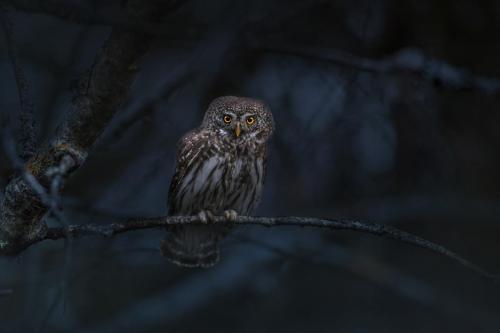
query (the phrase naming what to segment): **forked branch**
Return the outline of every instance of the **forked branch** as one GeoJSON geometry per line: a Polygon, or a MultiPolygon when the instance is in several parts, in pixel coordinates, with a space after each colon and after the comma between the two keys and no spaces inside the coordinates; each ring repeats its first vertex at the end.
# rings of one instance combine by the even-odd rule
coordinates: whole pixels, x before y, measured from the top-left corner
{"type": "MultiPolygon", "coordinates": [[[[55,135],[48,144],[41,146],[23,166],[15,166],[23,176],[11,178],[0,201],[0,253],[7,254],[19,253],[46,231],[47,227],[42,221],[43,216],[51,209],[55,207],[57,200],[48,200],[46,193],[50,193],[53,199],[64,185],[64,180],[71,176],[85,161],[89,151],[119,109],[137,75],[142,60],[147,53],[154,39],[153,35],[142,32],[134,32],[113,27],[107,40],[95,58],[93,66],[80,80],[72,106],[58,127],[55,135]]],[[[145,1],[130,0],[125,7],[130,21],[157,23],[168,11],[172,4],[168,1],[152,0],[145,1]]],[[[14,64],[22,105],[25,100],[24,109],[29,110],[26,94],[26,83],[22,74],[14,64]]],[[[11,24],[6,24],[7,36],[12,34],[11,24]]],[[[13,61],[18,58],[14,56],[13,61]]]]}

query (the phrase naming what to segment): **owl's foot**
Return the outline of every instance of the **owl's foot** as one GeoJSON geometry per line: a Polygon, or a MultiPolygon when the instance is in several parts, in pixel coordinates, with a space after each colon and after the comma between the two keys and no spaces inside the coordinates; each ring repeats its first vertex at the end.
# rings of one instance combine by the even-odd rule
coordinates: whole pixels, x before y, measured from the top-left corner
{"type": "Polygon", "coordinates": [[[202,210],[197,214],[199,219],[201,223],[206,224],[212,223],[214,220],[214,216],[211,211],[206,210],[202,210]]]}
{"type": "Polygon", "coordinates": [[[233,222],[237,219],[238,215],[238,213],[234,210],[225,210],[224,212],[224,216],[228,221],[233,222]]]}

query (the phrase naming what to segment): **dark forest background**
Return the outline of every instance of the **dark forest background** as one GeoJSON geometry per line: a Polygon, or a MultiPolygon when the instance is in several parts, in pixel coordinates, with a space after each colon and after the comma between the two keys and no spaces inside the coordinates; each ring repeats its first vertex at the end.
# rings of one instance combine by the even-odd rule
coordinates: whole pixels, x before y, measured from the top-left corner
{"type": "MultiPolygon", "coordinates": [[[[276,132],[272,141],[264,196],[257,215],[270,216],[352,217],[395,226],[446,246],[493,272],[500,272],[500,128],[500,27],[500,2],[455,0],[209,1],[188,1],[176,3],[153,29],[155,40],[126,99],[89,154],[88,161],[69,179],[63,195],[63,211],[67,223],[109,223],[124,217],[165,215],[167,191],[174,165],[176,142],[185,132],[199,125],[208,103],[215,97],[231,94],[263,99],[270,105],[276,119],[276,132]]],[[[0,332],[191,332],[199,330],[229,332],[499,332],[500,328],[500,286],[438,255],[394,241],[353,232],[287,227],[271,228],[240,227],[223,242],[221,262],[212,269],[183,269],[172,265],[159,255],[158,247],[165,231],[157,229],[130,233],[111,238],[86,238],[38,243],[14,258],[2,257],[0,265],[0,328],[0,332]]],[[[5,1],[10,4],[19,59],[29,81],[36,117],[38,143],[48,141],[70,107],[76,80],[89,69],[112,28],[139,29],[141,24],[127,20],[126,1],[52,1],[5,1]]],[[[4,33],[0,35],[0,112],[16,124],[20,105],[4,33]]],[[[0,149],[0,186],[8,184],[14,168],[0,149]]]]}

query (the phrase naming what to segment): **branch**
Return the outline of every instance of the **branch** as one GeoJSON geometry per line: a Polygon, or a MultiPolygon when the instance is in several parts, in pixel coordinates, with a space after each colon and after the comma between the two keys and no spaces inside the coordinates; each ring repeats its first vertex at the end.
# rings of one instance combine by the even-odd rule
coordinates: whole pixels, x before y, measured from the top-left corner
{"type": "MultiPolygon", "coordinates": [[[[362,71],[382,74],[406,72],[415,73],[444,86],[449,89],[478,91],[488,94],[500,94],[500,79],[478,76],[465,69],[453,66],[443,61],[426,56],[421,50],[408,48],[381,60],[366,58],[332,49],[324,48],[316,48],[303,45],[285,44],[281,42],[271,41],[257,44],[256,48],[272,53],[285,54],[301,57],[311,58],[362,71]]],[[[158,35],[167,35],[171,33],[171,26],[159,27],[145,22],[129,20],[127,15],[116,11],[111,14],[99,12],[84,6],[56,0],[34,2],[25,0],[4,0],[17,9],[25,12],[46,14],[65,20],[82,24],[111,26],[127,30],[136,31],[158,35]]],[[[172,11],[177,9],[182,2],[175,0],[171,6],[172,11]]],[[[174,25],[184,26],[182,19],[174,25]]],[[[176,31],[177,35],[184,31],[176,31]]],[[[263,36],[255,36],[257,40],[263,36]]]]}
{"type": "Polygon", "coordinates": [[[443,61],[428,57],[420,50],[411,48],[404,49],[389,57],[379,60],[361,57],[336,50],[324,48],[317,48],[305,46],[289,45],[281,43],[260,45],[257,47],[269,53],[285,54],[305,58],[309,58],[355,69],[356,70],[380,74],[393,74],[409,72],[413,73],[440,84],[449,89],[479,91],[488,94],[500,94],[500,79],[478,76],[474,75],[465,69],[453,66],[443,61]]]}
{"type": "MultiPolygon", "coordinates": [[[[476,272],[488,278],[496,279],[500,277],[490,273],[443,246],[390,226],[346,219],[323,219],[308,217],[262,217],[240,216],[234,221],[228,221],[225,217],[219,216],[214,218],[213,223],[233,225],[258,225],[268,227],[286,226],[317,227],[335,230],[349,230],[366,233],[396,240],[418,247],[423,248],[447,257],[476,272]]],[[[74,225],[58,228],[51,228],[40,234],[34,239],[30,245],[47,239],[56,240],[68,238],[77,238],[89,236],[98,236],[111,237],[122,233],[145,229],[164,227],[169,225],[202,224],[197,216],[168,216],[164,217],[131,219],[124,223],[114,223],[105,225],[99,224],[74,225]]]]}
{"type": "Polygon", "coordinates": [[[14,39],[13,25],[8,8],[0,2],[0,18],[6,38],[7,50],[13,69],[17,86],[18,94],[20,105],[20,134],[19,141],[21,145],[21,158],[27,160],[34,154],[36,145],[35,132],[35,124],[32,99],[29,88],[29,84],[20,63],[16,46],[14,39]]]}
{"type": "MultiPolygon", "coordinates": [[[[140,62],[148,50],[153,40],[153,36],[147,33],[126,31],[118,28],[114,28],[104,46],[97,56],[91,69],[81,78],[72,107],[64,121],[60,124],[52,141],[46,146],[38,150],[33,158],[27,162],[25,175],[32,175],[49,192],[62,187],[65,180],[86,161],[87,154],[120,107],[128,92],[138,72],[140,62]]],[[[39,235],[44,233],[47,227],[41,220],[51,206],[44,204],[41,197],[26,178],[21,176],[10,181],[6,188],[5,194],[0,203],[0,253],[9,254],[19,253],[36,239],[39,235]]],[[[171,2],[158,0],[143,1],[137,0],[128,0],[127,5],[130,21],[145,22],[157,22],[165,13],[171,2]]]]}

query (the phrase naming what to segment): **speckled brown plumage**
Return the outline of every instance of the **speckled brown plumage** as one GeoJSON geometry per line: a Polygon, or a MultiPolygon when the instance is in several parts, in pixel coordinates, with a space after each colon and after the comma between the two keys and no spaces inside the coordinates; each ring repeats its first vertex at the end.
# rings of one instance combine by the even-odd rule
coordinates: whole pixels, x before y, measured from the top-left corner
{"type": "MultiPolygon", "coordinates": [[[[243,215],[250,215],[259,201],[264,181],[268,140],[272,134],[274,128],[272,115],[268,107],[262,101],[241,97],[227,96],[215,99],[209,106],[201,126],[183,137],[179,143],[176,170],[171,183],[168,202],[170,215],[194,215],[199,214],[210,219],[210,215],[238,214],[243,215]]],[[[208,225],[194,226],[173,226],[169,228],[169,234],[161,245],[162,254],[174,263],[184,266],[197,267],[210,267],[218,261],[219,255],[218,242],[229,232],[228,228],[212,224],[208,220],[208,225]]]]}

